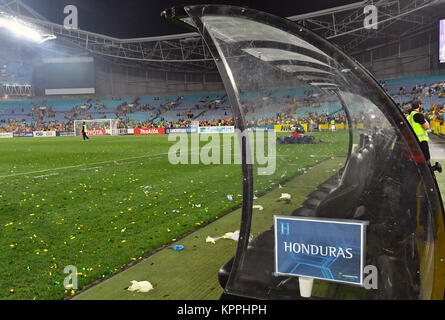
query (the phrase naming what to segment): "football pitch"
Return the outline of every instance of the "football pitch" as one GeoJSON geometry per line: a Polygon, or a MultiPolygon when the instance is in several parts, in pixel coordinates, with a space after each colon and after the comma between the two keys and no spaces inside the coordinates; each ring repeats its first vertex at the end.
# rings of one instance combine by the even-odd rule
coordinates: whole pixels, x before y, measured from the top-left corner
{"type": "MultiPolygon", "coordinates": [[[[0,227],[2,236],[0,240],[0,267],[2,274],[0,281],[0,299],[62,299],[77,292],[64,288],[65,266],[75,266],[78,270],[78,286],[80,290],[93,283],[114,274],[129,264],[158,249],[174,243],[184,235],[203,226],[240,206],[242,202],[242,187],[241,166],[237,164],[171,164],[168,158],[169,150],[176,142],[169,141],[167,135],[147,136],[115,136],[91,137],[90,141],[83,142],[80,137],[0,139],[0,227]]],[[[276,171],[271,175],[260,175],[254,170],[255,194],[259,197],[296,176],[302,175],[305,170],[333,157],[345,157],[348,149],[348,133],[344,131],[312,133],[322,143],[302,145],[277,144],[276,171]]],[[[208,143],[200,142],[200,149],[208,143]]],[[[200,152],[190,148],[189,152],[200,152]]]]}

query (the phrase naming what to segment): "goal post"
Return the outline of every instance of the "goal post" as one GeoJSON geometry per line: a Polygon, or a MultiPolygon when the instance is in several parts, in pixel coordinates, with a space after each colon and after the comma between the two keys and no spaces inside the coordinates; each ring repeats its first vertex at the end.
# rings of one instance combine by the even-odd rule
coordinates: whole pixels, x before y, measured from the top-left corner
{"type": "Polygon", "coordinates": [[[81,132],[83,124],[85,123],[87,130],[87,135],[119,135],[118,124],[119,119],[93,119],[91,120],[74,120],[74,136],[81,136],[82,134],[81,132]]]}

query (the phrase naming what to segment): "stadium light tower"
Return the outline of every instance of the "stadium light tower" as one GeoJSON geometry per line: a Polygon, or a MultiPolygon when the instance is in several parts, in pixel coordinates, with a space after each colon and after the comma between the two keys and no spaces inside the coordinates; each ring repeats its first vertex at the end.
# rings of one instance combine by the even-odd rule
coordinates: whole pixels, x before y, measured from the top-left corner
{"type": "Polygon", "coordinates": [[[7,14],[3,12],[0,12],[0,27],[10,31],[15,35],[20,37],[26,39],[36,42],[40,44],[46,41],[51,40],[56,38],[56,35],[48,34],[32,25],[32,24],[26,22],[16,17],[7,14]]]}

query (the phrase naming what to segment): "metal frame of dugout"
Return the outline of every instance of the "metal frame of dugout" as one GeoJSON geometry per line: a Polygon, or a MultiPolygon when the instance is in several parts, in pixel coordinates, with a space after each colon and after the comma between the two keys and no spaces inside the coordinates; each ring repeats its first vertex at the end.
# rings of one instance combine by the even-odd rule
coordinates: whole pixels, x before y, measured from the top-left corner
{"type": "MultiPolygon", "coordinates": [[[[252,96],[271,95],[291,89],[295,91],[309,88],[318,93],[321,99],[334,99],[341,108],[348,124],[357,123],[357,117],[366,117],[365,126],[362,131],[350,124],[343,166],[333,175],[311,190],[304,202],[292,210],[290,216],[361,220],[369,223],[366,236],[366,265],[376,266],[378,273],[378,288],[370,290],[357,286],[329,281],[316,281],[311,299],[443,299],[445,283],[445,242],[443,204],[432,167],[425,160],[418,140],[409,124],[394,102],[373,77],[358,63],[331,43],[294,22],[256,10],[231,6],[209,5],[197,5],[171,8],[162,12],[162,16],[180,23],[199,32],[213,56],[229,98],[236,128],[243,131],[249,127],[251,119],[276,111],[277,104],[270,104],[259,111],[245,112],[245,100],[252,96]]],[[[251,147],[247,138],[241,142],[243,201],[239,240],[235,257],[222,266],[217,277],[224,290],[221,299],[302,299],[297,277],[276,276],[274,266],[274,232],[272,227],[258,234],[251,234],[252,222],[257,218],[252,209],[255,186],[254,165],[247,163],[246,157],[251,147]]]]}

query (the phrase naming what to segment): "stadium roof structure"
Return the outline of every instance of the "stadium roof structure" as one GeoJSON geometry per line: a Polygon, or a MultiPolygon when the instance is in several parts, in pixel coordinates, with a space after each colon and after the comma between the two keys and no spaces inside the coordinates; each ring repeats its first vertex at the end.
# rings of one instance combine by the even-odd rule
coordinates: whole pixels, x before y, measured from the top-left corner
{"type": "MultiPolygon", "coordinates": [[[[366,0],[351,4],[300,15],[289,16],[288,19],[299,23],[329,40],[354,57],[359,56],[365,52],[393,43],[397,43],[423,33],[433,30],[436,26],[441,13],[445,11],[445,0],[366,0]],[[378,10],[378,29],[371,29],[364,27],[364,21],[367,16],[364,9],[368,5],[375,5],[378,10]]],[[[166,36],[125,39],[120,39],[83,30],[66,29],[63,25],[53,23],[19,0],[0,0],[0,10],[12,14],[45,30],[49,33],[57,36],[57,45],[63,46],[63,53],[70,49],[74,54],[83,55],[89,53],[110,60],[114,63],[126,65],[142,64],[147,68],[164,71],[203,72],[217,72],[213,58],[202,38],[197,32],[191,32],[166,36]]],[[[54,50],[54,45],[44,44],[43,49],[54,50]]]]}

